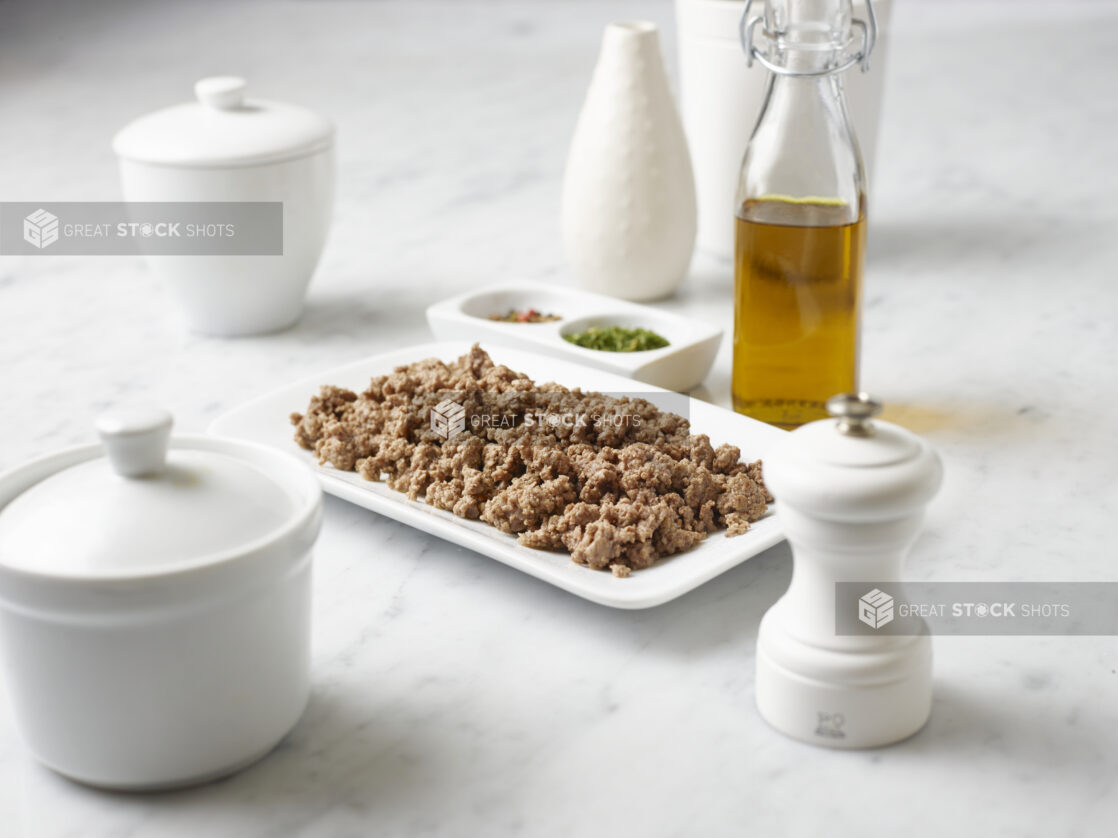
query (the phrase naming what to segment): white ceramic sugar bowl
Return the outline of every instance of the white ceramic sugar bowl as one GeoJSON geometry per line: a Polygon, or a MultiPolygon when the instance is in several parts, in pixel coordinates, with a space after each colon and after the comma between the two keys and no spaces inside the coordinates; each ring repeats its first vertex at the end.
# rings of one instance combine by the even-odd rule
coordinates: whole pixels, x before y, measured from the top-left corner
{"type": "Polygon", "coordinates": [[[793,549],[795,566],[789,590],[762,618],[757,643],[756,702],[763,717],[781,732],[812,744],[842,748],[874,747],[898,741],[918,731],[929,717],[932,694],[932,653],[929,635],[840,635],[836,629],[836,583],[900,583],[903,561],[923,522],[925,507],[938,490],[943,475],[939,457],[926,442],[893,423],[870,421],[881,409],[880,403],[863,393],[833,397],[826,406],[835,418],[811,423],[789,434],[765,459],[765,481],[776,500],[777,515],[793,549]]]}
{"type": "Polygon", "coordinates": [[[281,255],[148,255],[150,264],[169,281],[184,310],[191,330],[226,337],[278,331],[293,324],[302,313],[306,292],[324,246],[331,221],[334,189],[334,128],[326,118],[305,108],[268,100],[245,98],[245,80],[235,77],[211,77],[195,84],[196,102],[173,106],[136,119],[114,136],[113,147],[119,158],[124,198],[131,202],[283,202],[281,255]]]}
{"type": "Polygon", "coordinates": [[[312,471],[293,457],[252,444],[192,436],[170,437],[171,417],[162,410],[149,409],[112,412],[97,422],[103,443],[66,450],[0,474],[0,642],[6,683],[18,726],[33,755],[50,767],[80,782],[116,789],[152,789],[192,784],[230,773],[266,754],[296,724],[309,694],[311,550],[322,521],[321,491],[312,471]]]}

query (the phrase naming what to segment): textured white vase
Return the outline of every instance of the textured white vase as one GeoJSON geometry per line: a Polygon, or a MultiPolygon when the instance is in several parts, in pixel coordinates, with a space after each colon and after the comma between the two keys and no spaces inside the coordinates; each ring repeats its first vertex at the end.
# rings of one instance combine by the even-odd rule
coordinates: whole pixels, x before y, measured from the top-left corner
{"type": "Polygon", "coordinates": [[[670,89],[660,49],[657,27],[650,22],[608,24],[603,35],[601,51],[570,149],[564,182],[562,216],[563,238],[567,259],[581,284],[590,290],[631,300],[649,300],[673,294],[686,275],[694,247],[697,220],[694,178],[682,126],[670,89]]]}

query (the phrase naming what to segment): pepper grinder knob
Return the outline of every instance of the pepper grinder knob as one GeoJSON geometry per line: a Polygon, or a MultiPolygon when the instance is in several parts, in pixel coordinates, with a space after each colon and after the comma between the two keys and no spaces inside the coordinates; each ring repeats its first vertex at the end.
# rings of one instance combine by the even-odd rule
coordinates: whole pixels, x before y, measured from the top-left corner
{"type": "Polygon", "coordinates": [[[129,478],[136,478],[156,476],[164,471],[173,419],[170,413],[162,408],[138,406],[114,409],[98,416],[95,425],[112,468],[119,475],[129,478]]]}
{"type": "Polygon", "coordinates": [[[865,392],[839,394],[832,396],[826,403],[826,408],[829,414],[838,420],[837,427],[840,432],[852,436],[864,437],[873,435],[873,424],[870,420],[882,413],[883,407],[882,401],[865,392]]]}

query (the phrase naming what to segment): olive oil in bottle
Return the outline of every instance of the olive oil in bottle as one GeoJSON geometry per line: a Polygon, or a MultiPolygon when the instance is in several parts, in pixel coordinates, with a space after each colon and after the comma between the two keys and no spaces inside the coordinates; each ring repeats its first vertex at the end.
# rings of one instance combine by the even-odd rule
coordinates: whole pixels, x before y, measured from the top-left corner
{"type": "Polygon", "coordinates": [[[758,61],[770,72],[765,98],[743,158],[737,191],[735,229],[735,307],[732,388],[733,405],[736,411],[788,429],[828,416],[824,405],[831,396],[858,390],[859,344],[866,214],[864,167],[846,107],[842,76],[857,64],[866,70],[876,31],[871,2],[866,4],[867,19],[854,21],[851,0],[763,0],[763,15],[747,11],[742,38],[749,62],[758,61]]]}
{"type": "Polygon", "coordinates": [[[851,221],[851,209],[839,202],[771,198],[745,201],[736,219],[734,356],[732,387],[733,405],[737,411],[766,422],[789,428],[828,416],[824,404],[832,394],[857,391],[857,380],[865,219],[859,207],[851,221]]]}

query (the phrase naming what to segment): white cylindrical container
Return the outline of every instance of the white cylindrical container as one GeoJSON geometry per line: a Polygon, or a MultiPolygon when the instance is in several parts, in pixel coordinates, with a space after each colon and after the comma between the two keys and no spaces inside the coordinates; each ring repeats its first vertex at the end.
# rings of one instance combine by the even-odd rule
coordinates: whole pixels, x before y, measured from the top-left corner
{"type": "Polygon", "coordinates": [[[0,475],[0,644],[6,684],[18,727],[31,752],[46,765],[74,780],[101,787],[134,791],[188,785],[228,774],[266,754],[297,723],[307,700],[309,687],[311,550],[322,521],[321,491],[312,470],[288,455],[248,443],[184,436],[169,439],[170,416],[160,410],[117,412],[98,422],[104,445],[82,446],[40,459],[0,475]]]}
{"type": "Polygon", "coordinates": [[[827,407],[838,418],[813,422],[793,432],[765,459],[765,482],[775,498],[777,514],[792,547],[795,563],[790,588],[762,618],[757,642],[756,701],[763,718],[780,731],[811,744],[840,748],[876,747],[904,739],[924,726],[930,712],[932,693],[932,653],[929,635],[839,635],[836,630],[836,582],[900,583],[905,555],[921,528],[925,507],[940,487],[943,472],[938,456],[926,442],[895,424],[869,421],[882,407],[865,394],[833,397],[827,407]]]}
{"type": "Polygon", "coordinates": [[[649,300],[671,295],[685,278],[693,252],[696,226],[695,190],[688,150],[663,63],[657,26],[648,22],[614,23],[605,28],[599,59],[578,121],[567,162],[562,195],[562,231],[565,254],[577,279],[586,289],[630,300],[649,300]]]}
{"type": "Polygon", "coordinates": [[[200,80],[195,87],[197,101],[160,110],[131,122],[116,135],[112,145],[119,158],[124,200],[136,202],[283,202],[282,255],[148,255],[149,263],[169,281],[184,310],[190,329],[204,334],[235,336],[272,332],[291,326],[302,313],[305,295],[323,249],[331,221],[334,186],[334,128],[328,120],[304,108],[267,100],[244,99],[245,80],[233,77],[217,77],[200,80]]]}
{"type": "MultiPolygon", "coordinates": [[[[680,70],[680,109],[693,163],[698,205],[698,248],[721,257],[732,258],[734,247],[734,197],[745,148],[759,116],[769,73],[760,64],[748,68],[738,32],[746,0],[675,0],[680,70]]],[[[871,189],[888,45],[892,0],[873,0],[878,26],[878,38],[872,54],[872,69],[863,75],[856,67],[843,76],[852,121],[861,149],[871,189]]],[[[855,18],[866,17],[865,0],[853,0],[855,18]]]]}

